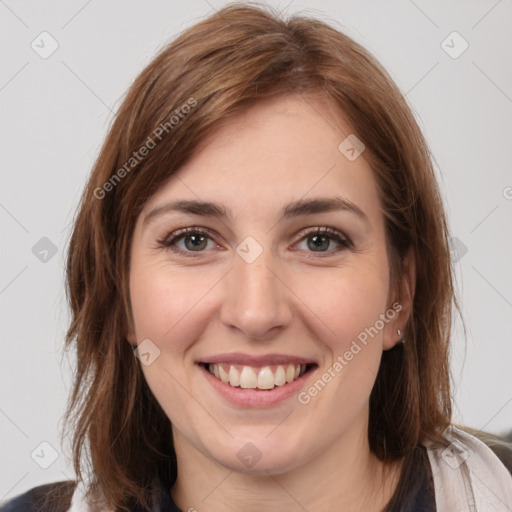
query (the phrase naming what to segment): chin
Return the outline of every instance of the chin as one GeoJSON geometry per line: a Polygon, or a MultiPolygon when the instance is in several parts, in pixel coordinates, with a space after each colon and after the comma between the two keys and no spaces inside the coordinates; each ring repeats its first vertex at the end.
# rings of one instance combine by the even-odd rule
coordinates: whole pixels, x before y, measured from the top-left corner
{"type": "Polygon", "coordinates": [[[299,453],[303,456],[303,449],[277,439],[271,441],[263,438],[251,438],[247,435],[243,440],[231,439],[229,446],[219,447],[218,445],[208,450],[210,457],[214,459],[220,465],[232,471],[245,474],[257,476],[268,476],[268,473],[275,474],[279,474],[287,472],[295,468],[300,465],[299,453]]]}

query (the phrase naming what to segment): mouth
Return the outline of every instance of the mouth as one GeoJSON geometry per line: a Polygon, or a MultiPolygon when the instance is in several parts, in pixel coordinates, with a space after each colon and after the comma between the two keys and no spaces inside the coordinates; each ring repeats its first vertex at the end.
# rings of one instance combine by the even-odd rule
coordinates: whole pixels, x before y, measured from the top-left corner
{"type": "Polygon", "coordinates": [[[300,363],[292,361],[276,364],[268,364],[255,366],[243,364],[238,364],[233,361],[225,361],[221,362],[201,362],[198,364],[220,381],[234,388],[248,389],[264,391],[269,391],[277,387],[285,387],[295,381],[312,371],[318,366],[316,363],[300,363]]]}

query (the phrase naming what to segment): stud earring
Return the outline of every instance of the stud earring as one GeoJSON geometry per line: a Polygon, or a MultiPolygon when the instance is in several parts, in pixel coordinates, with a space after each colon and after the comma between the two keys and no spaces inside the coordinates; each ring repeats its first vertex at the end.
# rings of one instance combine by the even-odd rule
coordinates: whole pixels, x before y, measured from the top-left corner
{"type": "Polygon", "coordinates": [[[397,333],[400,338],[399,342],[402,343],[404,343],[404,338],[402,338],[402,334],[400,329],[397,329],[397,333]]]}

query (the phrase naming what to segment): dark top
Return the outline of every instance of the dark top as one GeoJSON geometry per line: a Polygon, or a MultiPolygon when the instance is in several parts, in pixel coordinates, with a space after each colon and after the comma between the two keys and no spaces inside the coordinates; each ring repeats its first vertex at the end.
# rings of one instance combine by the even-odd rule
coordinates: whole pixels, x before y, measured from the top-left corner
{"type": "MultiPolygon", "coordinates": [[[[426,449],[422,446],[418,446],[415,451],[408,468],[404,471],[405,485],[400,487],[405,489],[404,495],[395,495],[383,512],[436,512],[435,497],[432,474],[426,449]]],[[[38,486],[12,499],[0,508],[0,512],[66,512],[70,506],[76,482],[72,480],[67,480],[38,486]]],[[[150,512],[187,512],[180,510],[172,500],[169,490],[158,480],[152,494],[152,500],[153,506],[150,512]]],[[[496,450],[491,446],[493,450],[512,474],[512,464],[511,459],[512,450],[505,452],[496,450]]],[[[129,508],[131,512],[148,512],[139,505],[135,504],[129,508]]]]}

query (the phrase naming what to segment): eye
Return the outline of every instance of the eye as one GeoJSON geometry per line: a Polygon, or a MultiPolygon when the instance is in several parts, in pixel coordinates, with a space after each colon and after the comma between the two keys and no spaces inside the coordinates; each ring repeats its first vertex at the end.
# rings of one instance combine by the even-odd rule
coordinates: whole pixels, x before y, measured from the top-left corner
{"type": "Polygon", "coordinates": [[[300,243],[306,243],[306,252],[327,253],[327,255],[331,255],[331,253],[350,248],[352,243],[338,231],[328,227],[324,227],[320,228],[315,228],[303,234],[300,243]],[[333,248],[332,246],[336,245],[338,246],[333,248]]]}
{"type": "MultiPolygon", "coordinates": [[[[212,238],[210,231],[204,228],[196,227],[188,227],[169,234],[163,239],[158,241],[159,245],[172,251],[179,255],[191,257],[196,257],[208,249],[212,249],[218,246],[212,238]]],[[[320,228],[315,228],[303,233],[298,245],[305,242],[306,244],[305,252],[324,253],[327,257],[333,253],[350,248],[352,245],[349,240],[336,230],[329,227],[324,227],[320,228]]]]}
{"type": "Polygon", "coordinates": [[[178,254],[195,257],[197,255],[191,253],[197,253],[204,252],[205,249],[215,247],[217,245],[212,239],[209,231],[203,228],[195,227],[188,227],[169,234],[162,240],[158,241],[159,245],[163,247],[168,248],[178,254]]]}

